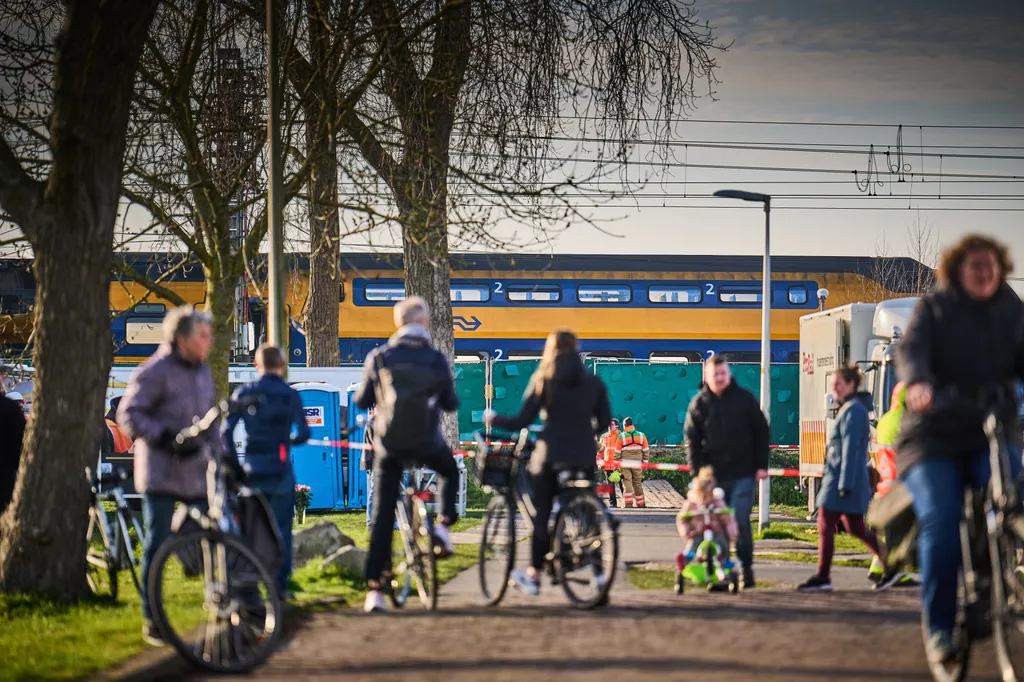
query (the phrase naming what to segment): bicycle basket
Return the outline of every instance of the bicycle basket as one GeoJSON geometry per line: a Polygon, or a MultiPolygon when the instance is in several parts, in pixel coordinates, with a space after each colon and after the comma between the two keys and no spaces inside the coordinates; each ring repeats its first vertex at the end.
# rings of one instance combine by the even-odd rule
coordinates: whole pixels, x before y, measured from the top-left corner
{"type": "Polygon", "coordinates": [[[475,476],[481,486],[494,488],[511,487],[516,461],[516,447],[513,443],[494,447],[484,446],[475,454],[475,476]]]}

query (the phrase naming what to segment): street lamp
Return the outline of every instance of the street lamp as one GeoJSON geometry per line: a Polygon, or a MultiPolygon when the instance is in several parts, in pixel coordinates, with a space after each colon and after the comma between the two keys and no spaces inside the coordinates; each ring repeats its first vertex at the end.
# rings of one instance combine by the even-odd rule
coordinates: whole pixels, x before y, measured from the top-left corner
{"type": "Polygon", "coordinates": [[[281,11],[280,0],[266,0],[266,27],[268,47],[268,112],[269,182],[267,198],[268,229],[270,246],[268,257],[268,299],[267,326],[269,343],[278,346],[289,358],[288,324],[284,305],[283,234],[283,161],[280,126],[282,91],[280,80],[281,75],[279,15],[281,11]]]}
{"type": "MultiPolygon", "coordinates": [[[[760,385],[760,396],[761,408],[770,426],[771,397],[770,390],[770,364],[771,360],[770,345],[771,276],[770,237],[770,195],[731,189],[715,191],[714,196],[735,199],[763,204],[765,217],[762,287],[761,380],[760,385]]],[[[769,526],[770,478],[760,482],[759,529],[769,526]]]]}

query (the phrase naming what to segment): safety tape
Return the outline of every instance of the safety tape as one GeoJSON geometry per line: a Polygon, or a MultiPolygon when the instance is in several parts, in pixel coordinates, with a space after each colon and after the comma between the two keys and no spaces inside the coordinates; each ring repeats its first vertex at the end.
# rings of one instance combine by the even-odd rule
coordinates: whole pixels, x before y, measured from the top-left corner
{"type": "MultiPolygon", "coordinates": [[[[650,449],[665,448],[685,448],[686,444],[651,444],[650,449]]],[[[772,444],[768,448],[779,450],[798,449],[800,445],[778,444],[772,444]]],[[[490,446],[497,446],[512,445],[516,442],[496,441],[485,441],[484,444],[490,446]]],[[[460,441],[460,445],[475,445],[477,441],[460,441]]]]}
{"type": "MultiPolygon", "coordinates": [[[[615,468],[623,468],[668,471],[681,471],[686,472],[691,471],[690,465],[682,464],[642,462],[638,460],[619,460],[611,463],[615,468]]],[[[375,448],[370,444],[345,441],[333,441],[326,439],[322,440],[307,440],[308,445],[345,448],[352,450],[362,450],[371,451],[375,448]]],[[[799,469],[769,468],[768,472],[770,476],[793,477],[800,477],[799,469]]],[[[458,457],[472,456],[470,452],[457,451],[452,454],[458,457]]]]}

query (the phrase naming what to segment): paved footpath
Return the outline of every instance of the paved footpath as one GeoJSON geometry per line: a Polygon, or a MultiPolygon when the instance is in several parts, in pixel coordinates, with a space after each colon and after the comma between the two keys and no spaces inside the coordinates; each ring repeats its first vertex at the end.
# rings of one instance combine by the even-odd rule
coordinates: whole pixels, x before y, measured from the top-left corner
{"type": "MultiPolygon", "coordinates": [[[[679,598],[670,592],[636,590],[630,584],[621,565],[613,588],[611,606],[590,613],[571,610],[560,590],[545,584],[541,597],[532,600],[512,590],[498,609],[481,608],[475,567],[441,588],[440,611],[430,614],[411,607],[402,613],[368,616],[354,609],[308,614],[286,645],[254,678],[260,680],[307,680],[489,682],[536,680],[619,682],[647,677],[660,680],[739,681],[930,681],[923,656],[916,590],[869,593],[862,569],[835,569],[839,591],[830,595],[803,595],[787,589],[753,591],[738,595],[712,594],[694,590],[679,598]]],[[[621,559],[629,563],[668,562],[678,549],[671,512],[639,510],[621,512],[621,559]]],[[[813,570],[810,564],[757,564],[759,578],[795,584],[813,570]]],[[[973,654],[972,680],[998,680],[992,646],[983,644],[973,654]]],[[[200,675],[186,676],[180,668],[166,674],[162,679],[210,679],[200,675]]],[[[519,561],[525,561],[526,543],[520,544],[519,561]]],[[[161,679],[151,672],[141,679],[161,679]]]]}

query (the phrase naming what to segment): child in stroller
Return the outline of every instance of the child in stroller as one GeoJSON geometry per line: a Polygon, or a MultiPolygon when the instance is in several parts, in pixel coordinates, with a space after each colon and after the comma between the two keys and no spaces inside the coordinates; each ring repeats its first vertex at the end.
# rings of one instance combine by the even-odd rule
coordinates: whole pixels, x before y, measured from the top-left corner
{"type": "Polygon", "coordinates": [[[691,483],[687,496],[677,517],[677,528],[680,535],[686,542],[683,552],[676,555],[677,572],[675,590],[678,595],[684,591],[686,579],[699,585],[706,585],[709,591],[725,588],[734,593],[738,591],[738,576],[729,557],[729,548],[737,536],[738,530],[732,510],[726,506],[722,489],[717,487],[712,467],[707,466],[700,469],[696,478],[691,483]]]}

